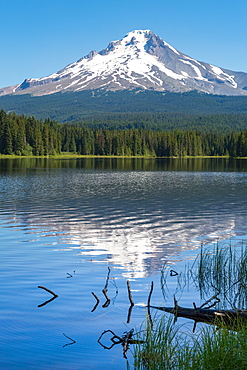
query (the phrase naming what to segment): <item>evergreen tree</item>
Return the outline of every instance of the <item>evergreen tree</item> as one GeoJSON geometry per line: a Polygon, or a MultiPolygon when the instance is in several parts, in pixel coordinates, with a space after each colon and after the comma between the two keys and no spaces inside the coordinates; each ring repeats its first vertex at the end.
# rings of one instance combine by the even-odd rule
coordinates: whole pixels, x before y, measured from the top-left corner
{"type": "Polygon", "coordinates": [[[9,117],[6,121],[5,125],[4,136],[4,154],[13,154],[12,134],[11,127],[11,123],[9,117]]]}

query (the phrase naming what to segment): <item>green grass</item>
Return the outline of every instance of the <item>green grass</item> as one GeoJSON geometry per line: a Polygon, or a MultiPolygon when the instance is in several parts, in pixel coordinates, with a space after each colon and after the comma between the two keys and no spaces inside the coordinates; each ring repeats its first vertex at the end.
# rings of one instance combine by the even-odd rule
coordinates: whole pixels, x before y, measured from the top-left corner
{"type": "MultiPolygon", "coordinates": [[[[228,156],[185,156],[179,157],[181,156],[171,157],[161,157],[142,155],[130,156],[102,155],[104,156],[94,155],[83,155],[70,152],[63,152],[60,154],[51,155],[47,156],[21,155],[13,155],[15,154],[8,155],[4,154],[0,154],[0,158],[5,159],[27,158],[53,158],[57,159],[82,158],[160,158],[189,159],[194,159],[192,158],[198,159],[203,158],[201,159],[210,158],[231,158],[228,156]]],[[[247,157],[238,157],[240,158],[235,158],[238,159],[247,159],[247,157]]]]}
{"type": "MultiPolygon", "coordinates": [[[[247,323],[239,318],[233,331],[219,324],[220,329],[215,325],[201,325],[195,333],[189,332],[185,327],[174,323],[169,313],[159,319],[156,316],[153,326],[147,318],[145,328],[138,339],[144,342],[135,346],[134,353],[134,370],[141,370],[191,370],[224,370],[247,369],[247,323]]],[[[177,286],[176,293],[192,285],[200,294],[205,301],[216,294],[220,299],[219,308],[232,309],[247,309],[247,248],[243,243],[237,246],[227,245],[217,245],[206,248],[202,246],[200,252],[194,262],[173,278],[177,280],[177,286]]],[[[161,274],[161,288],[166,302],[169,294],[168,284],[169,266],[166,265],[161,274]]]]}
{"type": "Polygon", "coordinates": [[[186,335],[181,331],[182,327],[179,328],[173,325],[172,321],[163,317],[155,323],[154,328],[148,323],[146,329],[140,338],[145,343],[136,345],[134,352],[134,370],[191,370],[234,370],[247,368],[247,329],[241,325],[238,331],[230,331],[226,329],[222,329],[217,331],[211,327],[204,327],[197,336],[190,334],[186,335]]]}
{"type": "Polygon", "coordinates": [[[10,155],[0,154],[0,158],[6,159],[11,158],[9,159],[28,158],[45,158],[65,159],[73,158],[71,159],[78,158],[158,158],[156,157],[142,155],[134,156],[128,156],[104,155],[101,156],[97,155],[83,155],[70,152],[63,152],[60,154],[58,154],[46,156],[39,156],[29,155],[25,156],[21,155],[10,155]]]}
{"type": "Polygon", "coordinates": [[[174,369],[177,364],[177,355],[179,347],[179,340],[178,329],[173,326],[172,321],[167,319],[164,315],[160,320],[155,321],[154,326],[150,323],[149,319],[147,317],[146,323],[146,327],[142,332],[141,330],[142,335],[137,339],[141,340],[145,344],[140,344],[136,345],[134,352],[134,360],[135,358],[134,367],[136,370],[143,369],[155,370],[164,369],[174,369]]]}

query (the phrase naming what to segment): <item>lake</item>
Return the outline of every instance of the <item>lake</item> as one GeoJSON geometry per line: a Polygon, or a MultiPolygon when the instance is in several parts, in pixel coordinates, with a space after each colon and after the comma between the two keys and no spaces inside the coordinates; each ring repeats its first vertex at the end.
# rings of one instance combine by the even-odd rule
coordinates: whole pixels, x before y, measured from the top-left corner
{"type": "MultiPolygon", "coordinates": [[[[201,244],[247,242],[247,161],[230,159],[146,159],[102,158],[80,159],[0,159],[0,241],[1,280],[0,291],[1,304],[0,309],[1,328],[0,339],[0,369],[127,369],[121,345],[116,345],[109,351],[97,342],[103,330],[111,330],[119,336],[133,328],[137,330],[145,319],[147,299],[149,294],[151,281],[155,281],[151,304],[158,305],[164,303],[160,287],[160,271],[167,261],[178,268],[195,257],[201,244]],[[135,305],[128,320],[130,303],[126,283],[129,279],[135,305]],[[59,296],[53,300],[52,294],[37,286],[46,287],[59,296]],[[105,286],[110,302],[102,292],[105,286]]],[[[178,295],[179,303],[190,306],[195,297],[191,291],[178,295]]],[[[102,337],[103,344],[108,347],[112,344],[109,333],[102,337]]],[[[128,360],[131,366],[131,352],[128,360]]]]}

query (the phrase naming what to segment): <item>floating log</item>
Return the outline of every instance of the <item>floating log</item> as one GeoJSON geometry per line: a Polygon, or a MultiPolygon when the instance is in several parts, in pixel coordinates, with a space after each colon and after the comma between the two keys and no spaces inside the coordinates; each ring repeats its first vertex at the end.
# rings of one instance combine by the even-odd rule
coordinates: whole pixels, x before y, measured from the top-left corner
{"type": "Polygon", "coordinates": [[[229,329],[236,330],[240,329],[242,325],[247,325],[247,310],[242,309],[226,310],[220,310],[209,308],[196,307],[195,303],[193,308],[180,307],[175,299],[174,307],[161,307],[151,306],[149,307],[173,314],[175,318],[175,320],[179,317],[187,318],[195,321],[195,326],[197,322],[201,322],[209,324],[216,325],[219,327],[225,327],[229,329]]]}

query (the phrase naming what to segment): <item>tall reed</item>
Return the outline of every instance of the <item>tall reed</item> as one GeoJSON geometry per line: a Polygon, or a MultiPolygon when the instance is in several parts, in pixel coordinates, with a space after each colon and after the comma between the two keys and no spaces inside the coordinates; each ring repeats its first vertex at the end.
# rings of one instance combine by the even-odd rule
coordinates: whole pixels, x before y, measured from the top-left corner
{"type": "MultiPolygon", "coordinates": [[[[174,324],[170,314],[166,314],[159,319],[156,317],[152,326],[147,318],[146,327],[140,338],[143,342],[135,346],[134,353],[134,370],[220,370],[247,369],[247,323],[240,319],[234,327],[234,331],[220,325],[221,329],[217,330],[215,326],[202,325],[195,333],[191,333],[174,324]]],[[[183,272],[178,272],[171,278],[176,280],[177,285],[175,292],[181,291],[187,286],[193,286],[200,292],[201,298],[206,300],[217,294],[220,299],[220,308],[247,309],[247,249],[244,244],[235,246],[229,245],[221,245],[217,244],[212,247],[201,247],[200,252],[192,265],[186,267],[183,272]]],[[[169,266],[165,265],[161,273],[161,288],[165,302],[169,296],[169,266]]]]}
{"type": "Polygon", "coordinates": [[[218,293],[221,298],[221,302],[222,306],[229,306],[232,308],[247,308],[247,248],[242,243],[241,247],[237,246],[221,246],[217,243],[214,248],[210,247],[206,248],[202,246],[200,252],[190,270],[190,274],[193,282],[196,288],[199,289],[202,298],[213,294],[218,293]]]}
{"type": "Polygon", "coordinates": [[[134,355],[135,362],[134,363],[134,368],[137,370],[143,369],[156,370],[164,370],[175,369],[177,365],[178,361],[177,355],[179,347],[179,339],[178,328],[173,326],[173,320],[164,316],[159,320],[154,320],[151,324],[148,318],[145,323],[146,325],[146,329],[141,331],[142,335],[138,338],[144,343],[135,346],[134,355]]]}
{"type": "Polygon", "coordinates": [[[211,327],[203,327],[197,335],[185,334],[181,332],[181,327],[174,326],[170,320],[163,316],[160,321],[156,321],[156,324],[154,328],[147,324],[146,330],[141,338],[144,343],[136,345],[134,352],[134,369],[137,370],[215,370],[228,370],[247,369],[247,329],[240,325],[238,331],[230,331],[225,328],[217,331],[211,327]]]}

